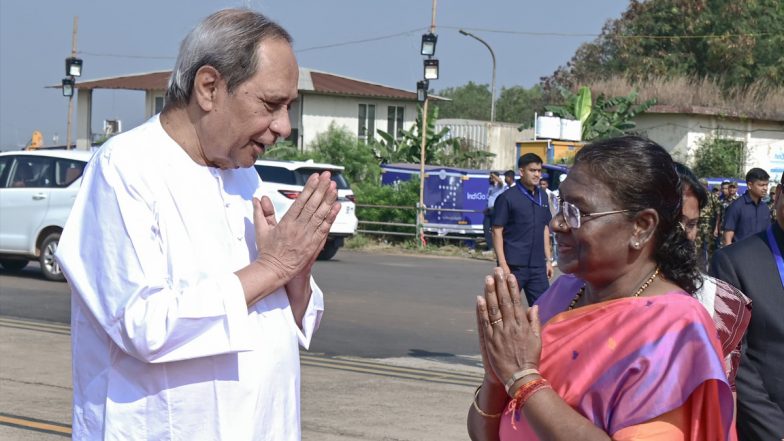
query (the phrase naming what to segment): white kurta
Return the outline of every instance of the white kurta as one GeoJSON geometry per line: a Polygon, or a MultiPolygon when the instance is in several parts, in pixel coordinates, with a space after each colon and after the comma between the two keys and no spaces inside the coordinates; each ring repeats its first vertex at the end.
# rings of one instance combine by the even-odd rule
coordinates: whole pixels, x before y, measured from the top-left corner
{"type": "Polygon", "coordinates": [[[72,288],[72,338],[74,402],[73,439],[140,440],[300,440],[299,392],[300,372],[298,343],[307,348],[323,312],[323,295],[311,278],[312,296],[300,330],[296,325],[285,290],[280,289],[248,309],[240,282],[234,273],[256,257],[251,198],[260,195],[258,175],[254,169],[221,170],[198,165],[165,133],[157,116],[142,125],[107,142],[87,166],[75,204],[60,241],[57,257],[72,288]]]}

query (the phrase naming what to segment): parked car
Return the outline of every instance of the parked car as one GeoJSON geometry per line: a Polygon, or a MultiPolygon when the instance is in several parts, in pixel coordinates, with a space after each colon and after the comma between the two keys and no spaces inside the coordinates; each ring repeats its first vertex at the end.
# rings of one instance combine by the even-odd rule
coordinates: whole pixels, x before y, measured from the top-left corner
{"type": "Polygon", "coordinates": [[[77,194],[84,169],[93,152],[78,150],[47,150],[43,151],[17,151],[0,153],[0,266],[9,271],[19,271],[26,267],[30,260],[38,260],[44,276],[49,280],[64,281],[64,276],[54,257],[60,236],[77,194]]]}
{"type": "Polygon", "coordinates": [[[261,177],[263,191],[271,200],[275,208],[276,216],[278,220],[283,216],[303,189],[308,177],[314,173],[327,170],[331,172],[332,179],[336,184],[338,192],[338,200],[342,205],[341,210],[332,226],[326,244],[317,259],[322,260],[328,260],[334,257],[337,252],[344,244],[344,239],[355,234],[358,226],[358,220],[355,213],[355,199],[354,194],[343,174],[344,167],[330,164],[316,163],[312,161],[292,161],[258,160],[254,166],[261,177]]]}

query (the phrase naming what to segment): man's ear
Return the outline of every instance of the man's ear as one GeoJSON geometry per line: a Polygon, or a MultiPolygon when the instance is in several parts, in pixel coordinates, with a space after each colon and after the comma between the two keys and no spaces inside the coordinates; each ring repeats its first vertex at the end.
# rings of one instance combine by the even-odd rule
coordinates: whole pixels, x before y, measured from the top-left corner
{"type": "Polygon", "coordinates": [[[644,248],[645,244],[652,239],[659,222],[658,213],[653,209],[649,208],[639,212],[635,218],[634,232],[631,238],[630,246],[633,248],[638,250],[644,248]]]}
{"type": "Polygon", "coordinates": [[[219,72],[213,67],[209,65],[204,65],[198,69],[194,78],[194,85],[192,94],[192,98],[204,112],[209,112],[214,108],[218,90],[220,86],[221,76],[219,72]]]}

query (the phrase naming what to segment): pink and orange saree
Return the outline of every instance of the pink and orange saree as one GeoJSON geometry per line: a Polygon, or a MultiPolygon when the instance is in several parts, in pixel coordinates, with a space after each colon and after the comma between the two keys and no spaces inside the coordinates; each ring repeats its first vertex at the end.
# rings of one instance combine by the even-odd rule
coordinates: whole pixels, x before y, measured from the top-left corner
{"type": "MultiPolygon", "coordinates": [[[[572,276],[562,276],[539,301],[543,344],[540,371],[551,383],[555,391],[572,407],[616,440],[734,440],[733,415],[733,399],[723,367],[721,350],[711,318],[699,302],[681,291],[653,297],[623,298],[567,311],[568,304],[584,282],[572,276]]],[[[499,431],[501,441],[538,439],[522,414],[504,413],[499,431]]]]}

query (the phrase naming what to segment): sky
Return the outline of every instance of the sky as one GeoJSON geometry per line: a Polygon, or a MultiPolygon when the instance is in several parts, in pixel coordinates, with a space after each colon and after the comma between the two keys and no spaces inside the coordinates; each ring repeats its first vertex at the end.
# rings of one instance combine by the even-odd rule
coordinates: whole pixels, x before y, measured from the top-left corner
{"type": "MultiPolygon", "coordinates": [[[[64,60],[70,56],[74,16],[78,17],[77,56],[83,59],[83,75],[76,82],[107,77],[172,69],[181,40],[202,18],[222,8],[243,6],[258,10],[282,25],[294,36],[294,47],[300,66],[412,91],[423,76],[422,57],[419,52],[421,37],[431,25],[433,0],[154,0],[1,0],[0,5],[0,150],[20,149],[28,143],[34,130],[43,132],[45,145],[65,144],[69,100],[59,90],[44,87],[59,84],[65,73],[64,60]]],[[[496,97],[503,87],[522,86],[528,88],[570,60],[579,45],[593,40],[607,20],[618,18],[628,5],[628,0],[482,0],[437,0],[435,19],[437,39],[436,57],[440,63],[440,78],[429,84],[436,91],[469,83],[491,84],[492,71],[490,52],[479,42],[458,32],[461,28],[482,38],[492,47],[496,57],[496,97]]],[[[144,91],[96,90],[93,95],[92,131],[101,130],[105,119],[121,119],[125,131],[144,121],[144,91]]],[[[77,116],[75,98],[73,118],[77,116]]]]}

